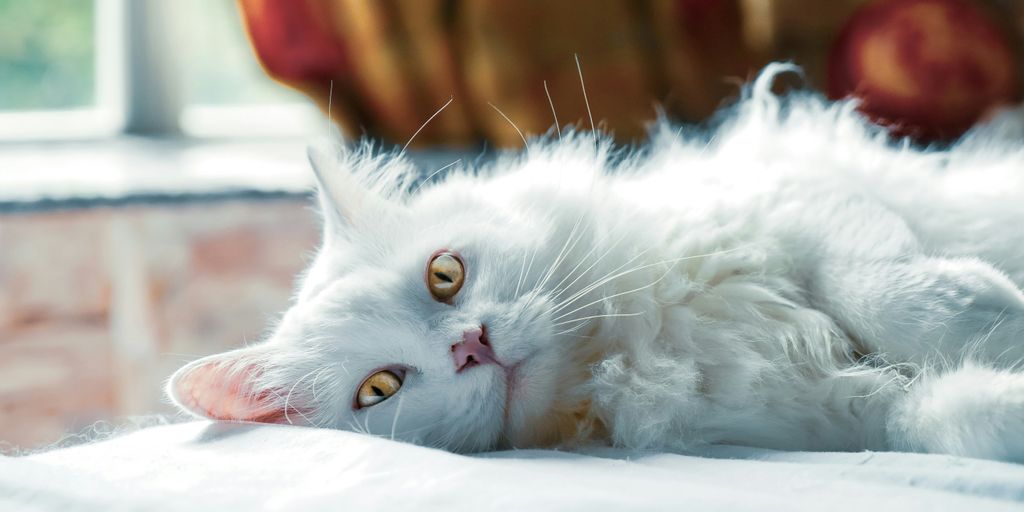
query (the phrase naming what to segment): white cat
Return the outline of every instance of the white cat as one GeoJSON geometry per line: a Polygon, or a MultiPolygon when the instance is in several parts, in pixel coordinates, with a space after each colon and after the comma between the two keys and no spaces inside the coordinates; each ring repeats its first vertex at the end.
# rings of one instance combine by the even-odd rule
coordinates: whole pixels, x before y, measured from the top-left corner
{"type": "Polygon", "coordinates": [[[717,442],[796,450],[906,450],[1024,461],[1024,295],[1024,111],[1013,112],[971,133],[951,149],[927,151],[891,143],[857,114],[851,102],[828,103],[809,93],[778,98],[768,90],[782,64],[767,69],[715,131],[686,133],[661,122],[645,149],[627,152],[585,133],[534,141],[529,149],[476,170],[460,169],[414,191],[419,171],[400,155],[376,154],[365,146],[336,154],[311,150],[324,220],[323,244],[292,305],[266,342],[189,363],[171,378],[167,393],[185,411],[210,418],[295,423],[360,431],[457,451],[595,443],[678,452],[717,442]]]}

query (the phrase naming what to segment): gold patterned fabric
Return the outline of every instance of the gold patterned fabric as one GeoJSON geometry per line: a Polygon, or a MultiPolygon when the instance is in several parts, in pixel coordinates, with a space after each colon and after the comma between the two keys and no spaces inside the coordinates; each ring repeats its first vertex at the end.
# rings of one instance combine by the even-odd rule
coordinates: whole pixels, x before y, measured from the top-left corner
{"type": "MultiPolygon", "coordinates": [[[[350,136],[369,135],[402,144],[450,98],[450,104],[415,137],[414,146],[459,146],[484,142],[505,147],[522,145],[514,125],[528,135],[547,132],[556,122],[589,128],[590,122],[575,56],[579,59],[594,122],[623,141],[638,140],[660,109],[674,119],[693,121],[705,119],[769,60],[790,59],[805,67],[811,85],[826,90],[827,70],[843,77],[845,61],[829,62],[829,49],[864,4],[912,5],[909,12],[922,12],[923,27],[939,26],[928,19],[950,6],[996,12],[1000,31],[1017,22],[1012,44],[1018,42],[1024,2],[1013,0],[724,0],[323,0],[237,0],[256,53],[269,75],[313,98],[350,136]]],[[[1019,99],[1021,73],[1018,46],[997,54],[1001,43],[983,44],[991,68],[1009,67],[998,97],[980,96],[969,103],[974,111],[950,113],[968,121],[982,117],[985,108],[1019,99]]],[[[930,112],[926,122],[943,122],[930,104],[945,105],[943,83],[927,84],[936,97],[913,98],[915,112],[930,112]]],[[[859,25],[888,30],[885,6],[859,25]]],[[[899,119],[900,105],[872,117],[913,125],[915,119],[899,119]]],[[[847,82],[834,95],[855,94],[862,82],[847,82]]],[[[971,38],[988,36],[947,34],[942,38],[971,45],[971,38]]],[[[885,91],[887,84],[873,84],[873,91],[885,91]]],[[[919,45],[930,45],[928,30],[919,45]]],[[[957,78],[939,73],[936,80],[957,78]]],[[[920,75],[914,68],[904,74],[920,75]]]]}
{"type": "Polygon", "coordinates": [[[396,0],[240,0],[241,10],[257,54],[269,75],[310,95],[325,111],[332,80],[331,114],[348,135],[369,134],[402,143],[451,97],[453,102],[414,139],[416,145],[462,145],[487,140],[500,146],[521,145],[520,136],[499,110],[527,134],[543,133],[554,125],[553,104],[560,124],[590,124],[574,56],[578,54],[594,119],[624,141],[641,136],[659,107],[674,117],[697,120],[711,113],[757,66],[742,41],[738,2],[593,0],[584,3],[537,0],[504,1],[396,0]]]}

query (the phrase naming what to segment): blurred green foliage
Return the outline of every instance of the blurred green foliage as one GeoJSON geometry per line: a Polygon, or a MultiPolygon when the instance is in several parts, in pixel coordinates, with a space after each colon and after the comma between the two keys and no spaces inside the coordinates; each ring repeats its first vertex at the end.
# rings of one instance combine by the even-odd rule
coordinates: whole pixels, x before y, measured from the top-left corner
{"type": "MultiPolygon", "coordinates": [[[[38,110],[88,107],[96,103],[96,61],[94,35],[95,0],[0,0],[0,110],[38,110]]],[[[174,10],[177,46],[182,91],[187,104],[219,105],[294,102],[302,99],[298,94],[270,80],[261,69],[245,35],[240,16],[233,0],[164,0],[175,3],[174,10]]]]}
{"type": "Polygon", "coordinates": [[[56,109],[82,107],[93,104],[95,100],[94,7],[93,0],[0,0],[0,110],[56,109]]]}

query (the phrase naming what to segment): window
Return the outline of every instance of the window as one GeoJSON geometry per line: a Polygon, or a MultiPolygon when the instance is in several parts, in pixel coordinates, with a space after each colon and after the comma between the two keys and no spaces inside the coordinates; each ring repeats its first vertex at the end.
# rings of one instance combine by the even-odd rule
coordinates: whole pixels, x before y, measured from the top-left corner
{"type": "Polygon", "coordinates": [[[0,110],[38,110],[84,108],[95,103],[94,3],[75,0],[53,0],[45,2],[25,2],[21,0],[0,0],[0,18],[4,24],[4,30],[0,31],[0,51],[4,57],[0,62],[0,76],[5,77],[0,83],[0,110]]]}
{"type": "Polygon", "coordinates": [[[195,136],[230,136],[240,133],[247,135],[303,135],[323,126],[317,110],[300,94],[270,80],[261,69],[245,35],[235,0],[180,0],[175,3],[178,19],[187,23],[184,52],[183,95],[185,99],[180,121],[183,132],[195,136]]]}
{"type": "Polygon", "coordinates": [[[126,132],[162,136],[186,134],[193,137],[306,136],[324,128],[316,108],[298,93],[272,82],[261,70],[245,36],[234,0],[48,0],[42,1],[0,0],[0,140],[70,139],[104,137],[126,132]]]}
{"type": "Polygon", "coordinates": [[[0,78],[0,139],[44,139],[115,134],[123,125],[123,67],[120,62],[123,48],[122,30],[122,9],[117,0],[48,0],[44,2],[27,2],[23,0],[0,0],[0,78]]]}

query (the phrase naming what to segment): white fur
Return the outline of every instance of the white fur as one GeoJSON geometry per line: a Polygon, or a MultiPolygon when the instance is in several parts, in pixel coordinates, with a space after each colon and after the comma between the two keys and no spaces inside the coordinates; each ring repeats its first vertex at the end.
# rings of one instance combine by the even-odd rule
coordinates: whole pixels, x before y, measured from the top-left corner
{"type": "Polygon", "coordinates": [[[324,244],[304,278],[295,302],[266,343],[186,366],[172,381],[169,394],[181,403],[175,384],[193,368],[214,361],[249,361],[262,369],[253,388],[272,391],[308,424],[362,431],[460,451],[600,442],[635,448],[685,450],[714,442],[800,450],[905,449],[1024,461],[1024,375],[1015,368],[1024,353],[1024,117],[1018,110],[974,131],[952,148],[927,150],[888,142],[885,134],[864,121],[851,102],[828,103],[809,93],[779,98],[768,91],[775,75],[788,69],[778,64],[768,69],[711,131],[657,125],[648,146],[630,153],[586,132],[531,142],[531,149],[477,169],[458,168],[411,194],[417,171],[402,156],[375,155],[366,146],[334,155],[313,151],[325,221],[324,244]],[[504,420],[505,374],[493,364],[455,373],[449,349],[465,329],[486,323],[496,355],[507,365],[519,364],[519,389],[504,420]],[[422,280],[426,259],[440,248],[458,250],[467,264],[466,284],[451,306],[432,300],[422,280]],[[411,369],[399,394],[375,407],[353,410],[355,388],[369,372],[395,363],[411,369]]]}

